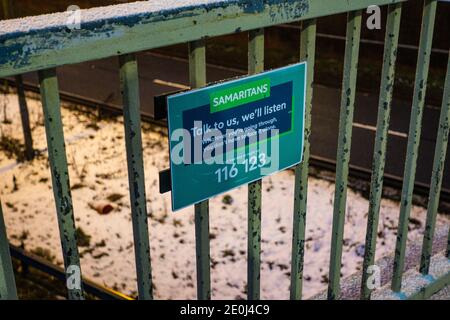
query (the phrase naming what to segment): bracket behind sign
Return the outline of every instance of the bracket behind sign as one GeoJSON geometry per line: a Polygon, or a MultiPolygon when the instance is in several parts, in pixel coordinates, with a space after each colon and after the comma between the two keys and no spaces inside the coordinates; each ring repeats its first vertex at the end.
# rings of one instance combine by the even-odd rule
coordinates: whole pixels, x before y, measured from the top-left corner
{"type": "Polygon", "coordinates": [[[163,120],[167,119],[167,98],[171,95],[177,94],[183,92],[188,91],[188,89],[184,89],[186,90],[177,90],[165,93],[161,95],[155,96],[154,97],[154,120],[163,120]]]}

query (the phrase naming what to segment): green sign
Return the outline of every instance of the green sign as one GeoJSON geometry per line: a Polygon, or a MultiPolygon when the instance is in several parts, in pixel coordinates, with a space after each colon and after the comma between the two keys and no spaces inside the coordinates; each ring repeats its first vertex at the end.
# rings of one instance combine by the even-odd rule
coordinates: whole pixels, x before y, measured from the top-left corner
{"type": "Polygon", "coordinates": [[[297,164],[301,161],[303,149],[306,62],[293,65],[174,95],[168,97],[168,117],[172,197],[172,207],[174,211],[202,201],[237,187],[254,181],[297,164]]]}

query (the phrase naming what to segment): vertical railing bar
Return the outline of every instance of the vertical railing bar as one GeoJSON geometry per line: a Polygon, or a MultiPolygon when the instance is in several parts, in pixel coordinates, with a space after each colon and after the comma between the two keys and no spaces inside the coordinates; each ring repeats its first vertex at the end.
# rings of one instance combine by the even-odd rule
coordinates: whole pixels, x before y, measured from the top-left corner
{"type": "Polygon", "coordinates": [[[2,0],[3,17],[4,19],[8,19],[11,18],[12,14],[12,5],[11,0],[2,0]]]}
{"type": "Polygon", "coordinates": [[[424,0],[424,6],[417,66],[414,92],[411,116],[408,137],[407,150],[400,207],[400,211],[394,260],[392,283],[391,287],[394,292],[401,291],[402,276],[403,272],[407,237],[409,219],[416,169],[416,165],[421,132],[421,126],[423,110],[425,100],[429,65],[437,1],[435,0],[424,0]]]}
{"type": "Polygon", "coordinates": [[[3,216],[2,206],[0,201],[0,300],[17,300],[17,293],[13,269],[11,259],[9,245],[7,237],[5,224],[3,216]]]}
{"type": "MultiPolygon", "coordinates": [[[[261,240],[261,205],[262,197],[261,190],[262,180],[258,180],[248,185],[248,244],[247,289],[248,300],[260,300],[260,262],[261,240]]],[[[249,75],[258,73],[264,71],[264,29],[249,30],[248,55],[248,71],[249,75]]]]}
{"type": "Polygon", "coordinates": [[[332,238],[331,245],[329,282],[328,291],[328,299],[337,299],[340,294],[340,276],[345,214],[348,176],[348,170],[350,154],[355,93],[361,28],[361,10],[348,12],[345,56],[341,103],[337,156],[336,173],[336,180],[333,217],[332,238]]]}
{"type": "Polygon", "coordinates": [[[48,149],[48,153],[51,171],[53,189],[57,213],[59,229],[66,275],[68,279],[68,295],[69,299],[83,299],[83,293],[82,289],[80,261],[76,238],[75,224],[70,187],[69,177],[63,130],[60,107],[60,101],[58,87],[58,83],[55,69],[50,69],[38,71],[43,110],[48,149]]]}
{"type": "MultiPolygon", "coordinates": [[[[195,205],[195,224],[196,246],[197,285],[197,296],[199,300],[207,300],[211,299],[210,262],[210,250],[209,227],[209,201],[206,200],[195,205]]],[[[206,67],[205,44],[204,40],[189,42],[189,75],[191,88],[198,88],[206,85],[206,67]]]]}
{"type": "Polygon", "coordinates": [[[124,120],[129,186],[131,210],[133,230],[135,255],[137,277],[138,293],[139,300],[148,300],[153,298],[152,289],[151,257],[150,250],[146,201],[145,182],[145,177],[143,159],[141,127],[139,89],[139,82],[137,61],[134,54],[119,56],[120,70],[120,83],[123,100],[124,120]]]}
{"type": "Polygon", "coordinates": [[[294,207],[293,218],[292,258],[291,271],[290,299],[297,300],[302,298],[303,271],[304,251],[307,205],[307,199],[310,147],[311,121],[312,103],[315,59],[316,33],[316,19],[302,21],[300,48],[300,61],[307,61],[307,67],[306,91],[305,106],[305,118],[303,162],[295,167],[294,207]]]}
{"type": "Polygon", "coordinates": [[[373,157],[371,185],[370,189],[368,217],[363,266],[361,288],[361,299],[370,299],[371,291],[367,285],[367,281],[369,277],[368,268],[374,264],[379,216],[380,204],[383,186],[383,177],[385,165],[389,123],[395,76],[395,70],[401,15],[402,3],[389,5],[388,9],[385,38],[385,42],[383,63],[379,98],[378,111],[377,127],[373,157]]]}
{"type": "Polygon", "coordinates": [[[34,156],[33,144],[30,124],[29,119],[29,113],[26,99],[23,84],[23,80],[21,74],[15,77],[16,86],[19,104],[21,119],[24,138],[25,148],[25,158],[28,160],[32,160],[34,156]]]}
{"type": "Polygon", "coordinates": [[[430,192],[427,211],[427,217],[424,234],[421,258],[420,271],[424,275],[428,274],[429,270],[436,219],[439,203],[442,181],[449,138],[450,116],[450,52],[449,57],[445,82],[443,98],[442,103],[437,137],[435,150],[431,184],[430,185],[430,192]]]}

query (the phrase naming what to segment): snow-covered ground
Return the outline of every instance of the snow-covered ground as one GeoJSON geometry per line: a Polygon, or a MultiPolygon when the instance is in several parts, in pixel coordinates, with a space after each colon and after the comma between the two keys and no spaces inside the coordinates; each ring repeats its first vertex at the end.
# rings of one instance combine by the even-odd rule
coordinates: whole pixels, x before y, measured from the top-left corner
{"type": "MultiPolygon", "coordinates": [[[[76,223],[90,238],[89,244],[80,248],[83,275],[91,279],[130,295],[136,293],[133,242],[129,200],[123,123],[121,117],[101,121],[64,103],[62,111],[76,223]],[[108,214],[100,215],[92,207],[101,200],[113,204],[114,210],[108,214]]],[[[196,299],[195,245],[193,207],[174,213],[170,211],[170,194],[159,195],[158,172],[168,167],[167,138],[162,130],[144,123],[143,132],[147,200],[155,299],[196,299]]],[[[48,249],[55,258],[55,262],[62,265],[56,215],[46,152],[31,162],[16,164],[14,157],[0,149],[0,193],[10,241],[17,245],[24,244],[27,250],[48,249]]],[[[212,293],[214,299],[242,299],[246,298],[247,200],[246,186],[227,193],[211,200],[210,208],[212,293]]],[[[263,188],[261,297],[265,299],[287,299],[289,295],[290,255],[291,249],[294,175],[292,171],[285,171],[264,179],[263,188]]],[[[304,274],[304,297],[309,297],[326,287],[327,281],[333,206],[334,183],[310,177],[309,181],[305,263],[304,274]]],[[[361,268],[368,201],[356,192],[349,189],[345,225],[342,274],[344,278],[361,268]]],[[[377,257],[393,252],[399,207],[398,202],[383,199],[381,207],[377,257]]],[[[0,126],[2,135],[22,141],[22,136],[16,95],[1,95],[0,100],[0,126]],[[4,109],[8,115],[5,123],[4,109]]],[[[45,150],[46,142],[40,101],[28,98],[35,149],[45,150]]],[[[409,239],[422,237],[426,209],[414,206],[412,210],[409,239]]],[[[449,219],[443,215],[438,215],[438,224],[448,223],[449,219]]]]}

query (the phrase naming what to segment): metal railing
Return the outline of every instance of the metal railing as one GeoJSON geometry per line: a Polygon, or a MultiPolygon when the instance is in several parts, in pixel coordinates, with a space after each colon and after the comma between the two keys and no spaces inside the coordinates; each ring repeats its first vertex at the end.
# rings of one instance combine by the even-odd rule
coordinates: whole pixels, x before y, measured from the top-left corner
{"type": "MultiPolygon", "coordinates": [[[[139,299],[152,299],[152,278],[145,189],[139,104],[138,71],[134,52],[189,42],[189,72],[191,88],[206,86],[205,43],[207,38],[228,34],[249,31],[248,61],[248,74],[264,71],[264,27],[298,21],[302,22],[299,60],[308,62],[306,102],[304,160],[295,169],[295,188],[290,297],[294,299],[302,299],[303,265],[307,211],[307,184],[310,150],[311,117],[316,36],[316,18],[347,12],[347,29],[340,113],[329,281],[328,299],[340,298],[341,264],[352,127],[362,16],[362,10],[371,5],[388,5],[384,53],[373,164],[361,292],[361,298],[370,299],[371,291],[366,285],[368,269],[374,262],[390,114],[395,75],[395,70],[402,5],[405,0],[293,0],[289,1],[255,0],[181,0],[177,1],[147,1],[83,10],[80,30],[67,28],[68,13],[56,13],[49,19],[47,15],[0,22],[0,77],[20,75],[26,72],[38,71],[48,145],[49,158],[65,268],[80,266],[80,262],[75,233],[75,225],[61,117],[56,67],[113,56],[119,56],[121,90],[123,95],[125,134],[139,299]]],[[[430,56],[437,0],[424,0],[424,9],[409,133],[392,283],[392,291],[402,298],[402,277],[404,270],[408,220],[410,214],[430,56]]],[[[450,110],[450,65],[449,61],[436,145],[420,271],[424,276],[430,272],[431,250],[449,132],[450,110]]],[[[261,209],[261,180],[248,185],[248,299],[260,299],[261,209]]],[[[205,201],[195,205],[195,224],[197,271],[197,291],[199,299],[211,299],[209,224],[209,202],[205,201]]],[[[0,298],[17,298],[3,218],[0,210],[0,298]]],[[[428,295],[450,283],[450,264],[449,260],[444,276],[433,280],[428,295]]],[[[69,299],[83,299],[83,290],[68,288],[69,299]]]]}

